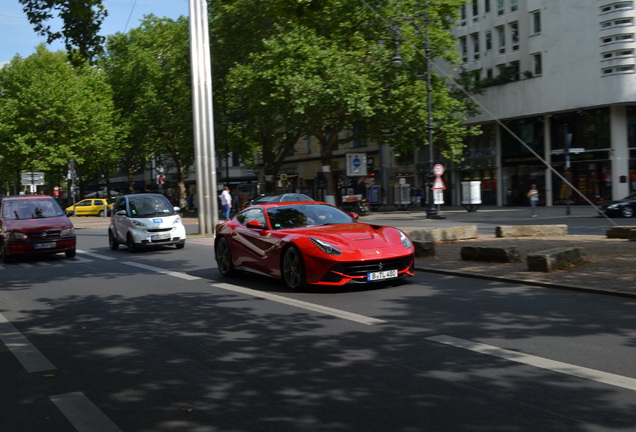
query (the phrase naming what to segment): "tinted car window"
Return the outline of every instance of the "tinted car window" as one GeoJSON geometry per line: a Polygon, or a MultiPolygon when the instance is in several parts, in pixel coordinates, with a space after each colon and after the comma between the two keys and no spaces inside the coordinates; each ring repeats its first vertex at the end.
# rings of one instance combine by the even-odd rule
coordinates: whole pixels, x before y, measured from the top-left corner
{"type": "Polygon", "coordinates": [[[257,220],[261,225],[265,226],[266,224],[264,213],[261,209],[249,209],[237,215],[237,219],[242,225],[246,225],[249,221],[253,220],[257,220]]]}

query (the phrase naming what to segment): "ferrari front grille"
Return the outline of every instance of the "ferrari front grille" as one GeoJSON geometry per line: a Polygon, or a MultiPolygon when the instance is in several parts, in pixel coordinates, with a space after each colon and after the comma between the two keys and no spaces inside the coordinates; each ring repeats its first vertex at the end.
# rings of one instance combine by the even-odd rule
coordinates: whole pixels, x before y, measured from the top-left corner
{"type": "Polygon", "coordinates": [[[373,272],[389,270],[403,270],[412,264],[412,256],[408,255],[403,257],[368,261],[354,262],[338,263],[331,268],[332,271],[352,276],[362,276],[368,273],[373,272]]]}

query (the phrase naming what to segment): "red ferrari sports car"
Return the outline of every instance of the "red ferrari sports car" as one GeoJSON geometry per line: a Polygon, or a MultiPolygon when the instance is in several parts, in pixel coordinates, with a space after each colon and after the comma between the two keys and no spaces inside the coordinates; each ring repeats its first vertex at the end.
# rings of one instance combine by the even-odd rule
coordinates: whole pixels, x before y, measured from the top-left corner
{"type": "Polygon", "coordinates": [[[387,226],[371,225],[359,222],[355,213],[348,214],[326,203],[318,202],[280,202],[250,206],[230,220],[216,225],[215,258],[221,275],[230,276],[236,269],[253,271],[281,279],[290,290],[297,290],[308,284],[337,286],[357,282],[373,282],[399,279],[414,275],[414,248],[408,236],[399,229],[387,226]]]}

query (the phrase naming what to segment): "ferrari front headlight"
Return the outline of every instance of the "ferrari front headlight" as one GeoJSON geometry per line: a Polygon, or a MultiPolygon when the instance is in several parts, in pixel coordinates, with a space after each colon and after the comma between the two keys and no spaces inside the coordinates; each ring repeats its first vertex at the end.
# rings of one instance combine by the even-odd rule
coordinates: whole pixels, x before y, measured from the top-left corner
{"type": "Polygon", "coordinates": [[[309,239],[321,250],[326,253],[330,255],[342,255],[341,251],[337,248],[326,242],[315,238],[310,237],[309,239]]]}
{"type": "Polygon", "coordinates": [[[410,248],[412,247],[412,243],[409,238],[404,232],[400,231],[399,230],[400,235],[400,239],[402,244],[405,248],[410,248]]]}

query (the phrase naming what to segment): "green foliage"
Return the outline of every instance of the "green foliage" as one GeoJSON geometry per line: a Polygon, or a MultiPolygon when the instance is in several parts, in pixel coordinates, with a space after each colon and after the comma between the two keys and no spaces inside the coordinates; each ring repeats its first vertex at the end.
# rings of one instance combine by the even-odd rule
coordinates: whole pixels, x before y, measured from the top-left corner
{"type": "Polygon", "coordinates": [[[114,103],[120,111],[128,137],[120,143],[121,159],[130,173],[144,166],[149,159],[169,156],[173,165],[178,169],[184,194],[185,189],[184,180],[187,168],[194,163],[194,153],[192,119],[192,101],[189,54],[188,21],[184,17],[176,20],[158,18],[152,15],[145,17],[140,27],[130,30],[127,34],[118,33],[109,37],[106,51],[99,63],[107,75],[114,92],[114,103]]]}
{"type": "MultiPolygon", "coordinates": [[[[322,144],[323,164],[328,165],[332,152],[341,141],[351,140],[351,134],[345,132],[357,124],[370,138],[402,150],[414,149],[426,144],[428,126],[427,121],[426,85],[422,78],[426,70],[425,41],[429,38],[432,58],[442,58],[451,63],[457,60],[455,42],[447,29],[456,19],[462,0],[429,2],[426,11],[419,1],[380,0],[364,2],[349,0],[314,1],[310,0],[229,0],[220,2],[210,2],[213,55],[215,62],[215,97],[232,126],[231,133],[237,133],[247,142],[261,147],[267,174],[275,174],[280,164],[274,157],[283,157],[287,152],[272,152],[278,146],[284,146],[290,136],[314,135],[322,144]],[[390,60],[394,53],[396,39],[406,67],[396,71],[390,60]]],[[[433,90],[433,116],[436,139],[446,157],[460,159],[464,136],[478,132],[461,124],[473,107],[444,79],[432,72],[433,90]]]]}
{"type": "Polygon", "coordinates": [[[58,184],[65,178],[70,157],[74,157],[80,170],[93,171],[96,167],[107,164],[120,131],[115,127],[116,115],[112,102],[112,95],[103,75],[98,69],[91,67],[72,68],[63,52],[50,52],[41,44],[34,54],[24,59],[18,56],[0,70],[0,92],[3,96],[0,100],[0,152],[3,156],[3,166],[10,172],[13,180],[18,180],[20,171],[43,171],[48,174],[47,179],[58,184]]]}
{"type": "Polygon", "coordinates": [[[59,39],[63,39],[70,58],[74,65],[79,65],[85,61],[91,62],[102,50],[104,37],[98,35],[102,22],[108,14],[101,0],[85,0],[79,1],[57,0],[17,0],[22,4],[29,21],[33,25],[36,32],[47,37],[47,44],[59,39]],[[63,24],[61,30],[53,30],[49,23],[54,17],[54,9],[63,24]]]}

